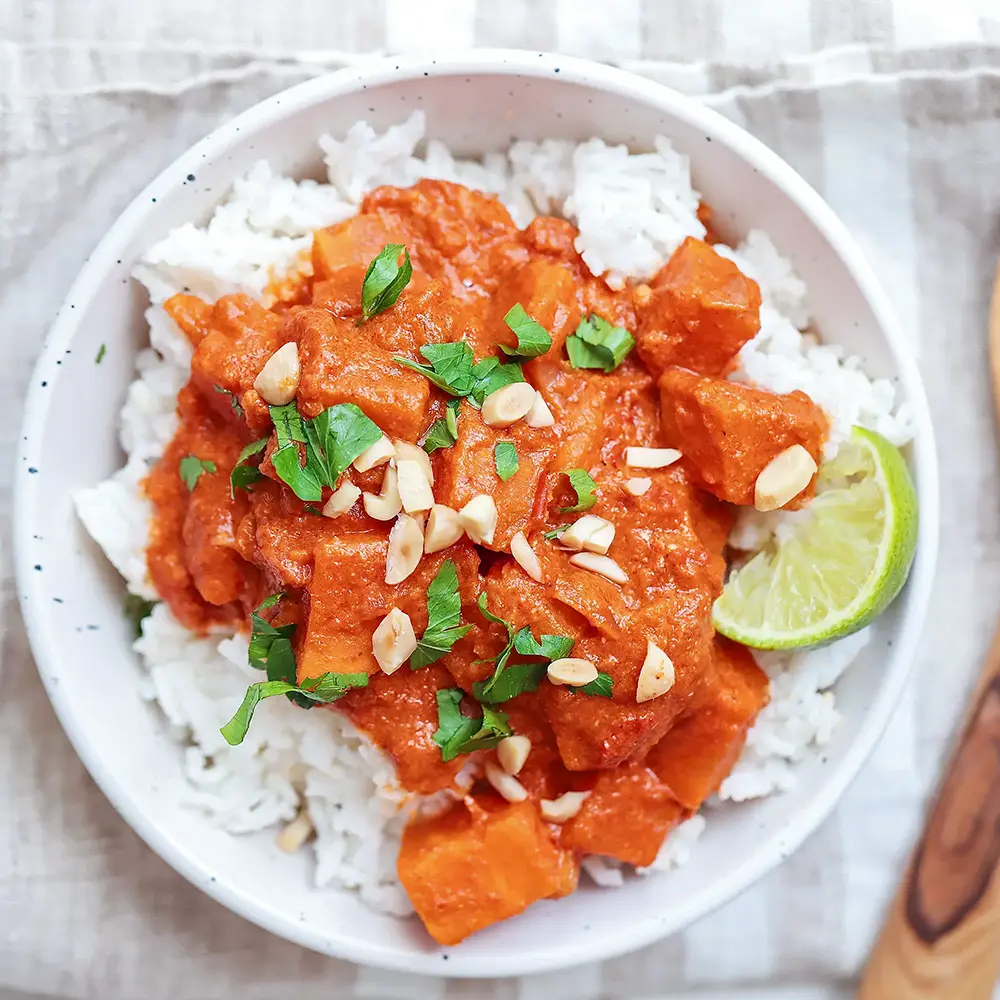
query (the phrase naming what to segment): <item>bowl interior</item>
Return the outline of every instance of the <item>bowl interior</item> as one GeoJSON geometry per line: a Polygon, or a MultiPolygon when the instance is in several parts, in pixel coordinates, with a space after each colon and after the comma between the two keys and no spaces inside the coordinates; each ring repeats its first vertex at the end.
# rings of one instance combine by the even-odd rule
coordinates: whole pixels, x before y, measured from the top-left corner
{"type": "Polygon", "coordinates": [[[677,929],[739,891],[793,848],[822,818],[878,737],[904,679],[927,598],[937,532],[935,466],[927,410],[915,370],[853,246],[816,196],[779,160],[724,120],[657,86],[618,71],[554,57],[483,53],[445,61],[394,61],[305,84],[252,110],[196,147],[163,174],[129,209],[92,256],[59,316],[34,378],[20,462],[16,532],[22,599],[39,668],[60,717],[83,760],[122,814],[157,851],[195,883],[246,917],[309,947],[365,963],[447,975],[501,975],[544,970],[621,953],[677,929]],[[735,238],[754,227],[765,228],[809,284],[811,308],[823,337],[863,356],[869,372],[898,378],[916,413],[920,435],[912,451],[923,507],[922,544],[910,586],[875,627],[875,638],[836,689],[844,720],[826,752],[801,764],[797,789],[761,802],[715,811],[689,865],[667,876],[638,879],[611,893],[588,886],[559,903],[546,903],[453,949],[434,949],[416,923],[376,915],[348,894],[311,889],[308,858],[281,855],[269,834],[237,839],[216,831],[197,813],[184,807],[179,748],[166,736],[164,720],[138,696],[128,630],[121,613],[123,586],[74,518],[70,495],[109,476],[123,462],[116,440],[117,418],[137,350],[144,343],[144,292],[127,274],[141,252],[177,224],[205,217],[236,175],[264,157],[279,171],[320,176],[322,163],[314,138],[323,132],[342,133],[361,118],[382,129],[419,108],[427,113],[429,134],[467,155],[502,148],[513,138],[600,137],[642,148],[662,133],[690,156],[696,185],[713,208],[722,230],[735,238]],[[100,366],[93,363],[102,342],[108,351],[100,366]]]}

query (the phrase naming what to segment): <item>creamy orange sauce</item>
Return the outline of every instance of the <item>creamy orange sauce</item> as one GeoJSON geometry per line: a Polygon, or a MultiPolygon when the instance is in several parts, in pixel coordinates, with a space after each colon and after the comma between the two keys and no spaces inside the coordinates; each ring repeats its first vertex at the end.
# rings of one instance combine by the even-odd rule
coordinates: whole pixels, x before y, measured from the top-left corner
{"type": "MultiPolygon", "coordinates": [[[[648,865],[671,827],[692,813],[728,773],[767,694],[767,681],[745,649],[715,637],[709,613],[725,577],[724,546],[738,505],[752,502],[752,482],[767,463],[790,444],[802,444],[818,460],[827,422],[804,395],[779,396],[724,381],[737,351],[759,329],[758,287],[705,243],[689,239],[650,284],[615,292],[588,272],[573,247],[575,230],[564,221],[542,217],[521,232],[498,200],[445,182],[422,181],[411,189],[380,188],[370,193],[357,216],[315,235],[311,274],[269,309],[237,295],[212,304],[177,295],[166,306],[195,347],[191,380],[179,398],[180,429],[146,486],[156,514],[148,560],[153,582],[180,621],[199,631],[217,623],[241,624],[264,595],[283,590],[280,622],[294,622],[299,681],[328,671],[368,673],[372,681],[333,704],[394,758],[402,785],[421,794],[452,786],[467,757],[445,762],[435,741],[438,689],[459,686],[467,692],[490,675],[507,633],[481,616],[475,602],[485,592],[490,610],[520,628],[574,639],[573,655],[593,661],[614,683],[610,700],[546,683],[499,706],[533,747],[519,778],[529,798],[508,804],[481,781],[444,815],[410,824],[399,859],[400,876],[432,936],[446,944],[575,886],[580,853],[594,852],[648,865]],[[394,587],[384,582],[390,523],[369,518],[360,504],[336,519],[319,516],[279,480],[269,459],[275,442],[268,408],[252,384],[277,347],[295,341],[302,367],[296,402],[305,418],[343,401],[355,403],[391,438],[415,443],[443,413],[447,396],[391,355],[421,359],[420,346],[465,339],[479,361],[516,342],[502,318],[517,302],[552,334],[553,348],[523,367],[555,417],[554,427],[493,429],[463,402],[456,445],[432,453],[435,502],[457,509],[483,492],[495,498],[499,521],[492,545],[476,546],[466,537],[442,552],[424,556],[413,575],[394,587]],[[455,561],[468,633],[439,664],[382,674],[372,654],[372,633],[391,608],[408,613],[418,637],[427,625],[426,590],[446,558],[455,561]],[[570,564],[569,553],[543,534],[577,517],[560,509],[577,502],[563,471],[587,469],[597,482],[595,513],[617,526],[611,555],[629,578],[618,584],[570,564]],[[638,348],[612,373],[570,367],[564,341],[591,312],[634,333],[638,348]],[[364,270],[388,242],[407,245],[414,276],[394,306],[358,326],[364,270]],[[669,692],[637,704],[636,688],[649,641],[669,654],[676,675],[669,692]],[[254,489],[230,492],[229,475],[244,445],[270,436],[254,489]],[[686,457],[667,469],[647,471],[625,466],[628,446],[678,447],[686,457]],[[563,826],[543,822],[537,804],[569,791],[591,791],[579,813],[563,826]],[[508,554],[515,533],[524,532],[541,562],[544,584],[533,581],[508,554]],[[493,449],[501,439],[516,444],[520,470],[505,483],[497,475],[493,449]],[[188,490],[177,464],[188,454],[215,464],[188,490]],[[634,497],[625,485],[635,475],[652,479],[648,492],[634,497]]],[[[348,475],[363,490],[379,493],[384,468],[348,475]]]]}

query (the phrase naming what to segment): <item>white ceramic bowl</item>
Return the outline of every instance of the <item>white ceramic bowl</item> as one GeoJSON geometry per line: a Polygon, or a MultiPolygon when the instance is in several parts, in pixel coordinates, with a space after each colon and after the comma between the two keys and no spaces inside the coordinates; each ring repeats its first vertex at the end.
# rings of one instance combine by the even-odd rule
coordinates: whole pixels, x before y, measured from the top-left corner
{"type": "Polygon", "coordinates": [[[588,62],[530,53],[481,51],[435,59],[390,59],[304,83],[249,110],[202,141],[161,174],[127,209],[87,261],[55,323],[34,375],[26,415],[16,489],[16,537],[19,589],[38,668],[62,724],[91,774],[128,823],[186,878],[235,912],[301,945],[354,961],[415,972],[462,976],[514,975],[552,969],[620,954],[672,933],[738,893],[791,852],[828,813],[883,731],[909,670],[927,606],[936,553],[938,504],[935,456],[927,404],[917,371],[885,296],[847,231],[816,193],[778,157],[737,127],[696,103],[637,76],[588,62]],[[568,899],[536,905],[529,912],[446,950],[433,947],[416,922],[375,915],[350,895],[311,889],[307,857],[281,855],[271,834],[236,839],[212,829],[199,814],[180,806],[182,780],[178,747],[166,736],[163,718],[139,698],[128,627],[121,612],[123,585],[75,520],[70,495],[109,476],[123,461],[115,439],[118,413],[145,333],[143,289],[126,278],[141,252],[182,222],[203,219],[232,180],[264,156],[281,172],[316,173],[322,164],[314,139],[322,132],[342,133],[359,118],[383,129],[417,108],[427,112],[428,132],[466,155],[502,148],[513,138],[591,137],[643,147],[663,133],[691,158],[694,177],[724,233],[734,238],[754,227],[766,228],[809,285],[811,308],[823,337],[863,356],[870,373],[895,377],[914,411],[918,435],[910,453],[922,508],[919,551],[907,589],[875,626],[876,638],[837,687],[843,722],[829,747],[799,767],[797,789],[760,802],[716,811],[688,866],[667,876],[633,880],[615,892],[585,886],[568,899]],[[100,367],[93,360],[103,341],[110,347],[100,367]]]}

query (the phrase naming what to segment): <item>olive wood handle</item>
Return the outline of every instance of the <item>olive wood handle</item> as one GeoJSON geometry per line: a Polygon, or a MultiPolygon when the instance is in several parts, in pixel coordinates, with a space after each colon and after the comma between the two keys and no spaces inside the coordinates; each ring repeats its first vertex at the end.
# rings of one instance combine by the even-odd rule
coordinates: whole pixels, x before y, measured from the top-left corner
{"type": "Polygon", "coordinates": [[[990,1000],[1000,966],[1000,879],[995,875],[1000,857],[1000,635],[998,631],[983,667],[968,718],[920,840],[863,976],[858,998],[864,1000],[990,1000]]]}

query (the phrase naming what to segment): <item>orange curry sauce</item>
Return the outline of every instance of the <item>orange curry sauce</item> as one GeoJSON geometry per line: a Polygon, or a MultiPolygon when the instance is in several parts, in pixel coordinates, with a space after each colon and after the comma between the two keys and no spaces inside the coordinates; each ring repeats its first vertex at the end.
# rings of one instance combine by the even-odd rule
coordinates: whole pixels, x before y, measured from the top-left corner
{"type": "MultiPolygon", "coordinates": [[[[371,681],[334,704],[394,759],[402,786],[423,794],[450,787],[467,756],[445,763],[436,742],[438,689],[458,686],[470,693],[464,712],[475,715],[472,684],[489,676],[508,636],[479,613],[475,600],[485,591],[490,611],[520,628],[574,639],[573,656],[591,660],[614,681],[610,700],[549,683],[498,706],[533,747],[517,778],[528,797],[509,803],[481,779],[445,813],[409,822],[398,861],[399,876],[431,935],[444,945],[576,887],[581,853],[598,853],[640,866],[652,863],[669,829],[696,810],[729,772],[768,693],[767,681],[746,649],[714,635],[710,609],[723,584],[725,543],[739,504],[752,504],[755,478],[769,461],[792,444],[802,444],[818,462],[827,425],[823,414],[801,393],[780,396],[723,380],[738,351],[759,329],[759,288],[704,242],[688,239],[651,283],[614,291],[590,274],[574,248],[575,229],[566,221],[541,217],[519,231],[497,199],[449,183],[422,181],[411,189],[378,188],[366,198],[358,215],[315,235],[311,279],[270,309],[242,295],[228,296],[213,304],[178,294],[166,306],[194,346],[191,380],[179,396],[180,428],[146,486],[156,512],[147,564],[159,593],[182,623],[198,631],[220,623],[245,628],[249,611],[268,594],[284,591],[275,624],[293,623],[299,680],[334,672],[367,672],[371,681]],[[434,501],[457,510],[480,493],[493,496],[500,516],[492,545],[476,546],[467,538],[422,559],[413,574],[394,587],[384,582],[390,523],[367,517],[360,502],[338,518],[317,517],[275,475],[269,458],[275,446],[269,410],[252,383],[276,348],[295,340],[301,363],[297,408],[308,418],[337,403],[353,402],[391,438],[415,443],[444,412],[447,395],[391,358],[398,353],[422,362],[420,346],[465,338],[479,361],[516,342],[503,317],[517,302],[552,335],[553,347],[522,369],[554,414],[554,427],[491,429],[469,403],[462,403],[457,444],[432,453],[434,501]],[[373,656],[372,633],[393,607],[409,614],[417,637],[427,626],[426,589],[446,558],[455,562],[468,634],[437,664],[382,674],[373,656]],[[616,525],[610,555],[629,577],[621,584],[569,564],[570,553],[542,534],[578,516],[560,511],[577,501],[563,470],[587,469],[598,485],[594,513],[616,525]],[[570,367],[564,341],[590,312],[634,333],[638,348],[612,373],[570,367]],[[358,326],[366,265],[390,242],[407,245],[414,275],[395,305],[358,326]],[[636,702],[637,680],[650,640],[668,654],[676,674],[672,688],[652,701],[636,702]],[[230,496],[230,473],[244,444],[271,434],[259,482],[230,496]],[[659,471],[626,467],[627,446],[678,447],[685,458],[659,471]],[[538,803],[570,791],[591,791],[576,815],[560,825],[543,821],[538,803]],[[531,579],[509,555],[512,535],[523,531],[541,563],[544,583],[531,579]],[[498,477],[493,448],[499,440],[514,442],[521,467],[506,483],[498,477]],[[177,471],[188,454],[215,464],[189,491],[177,471]],[[625,486],[635,476],[652,480],[641,496],[625,486]]],[[[363,490],[379,494],[385,466],[348,476],[363,490]]]]}

